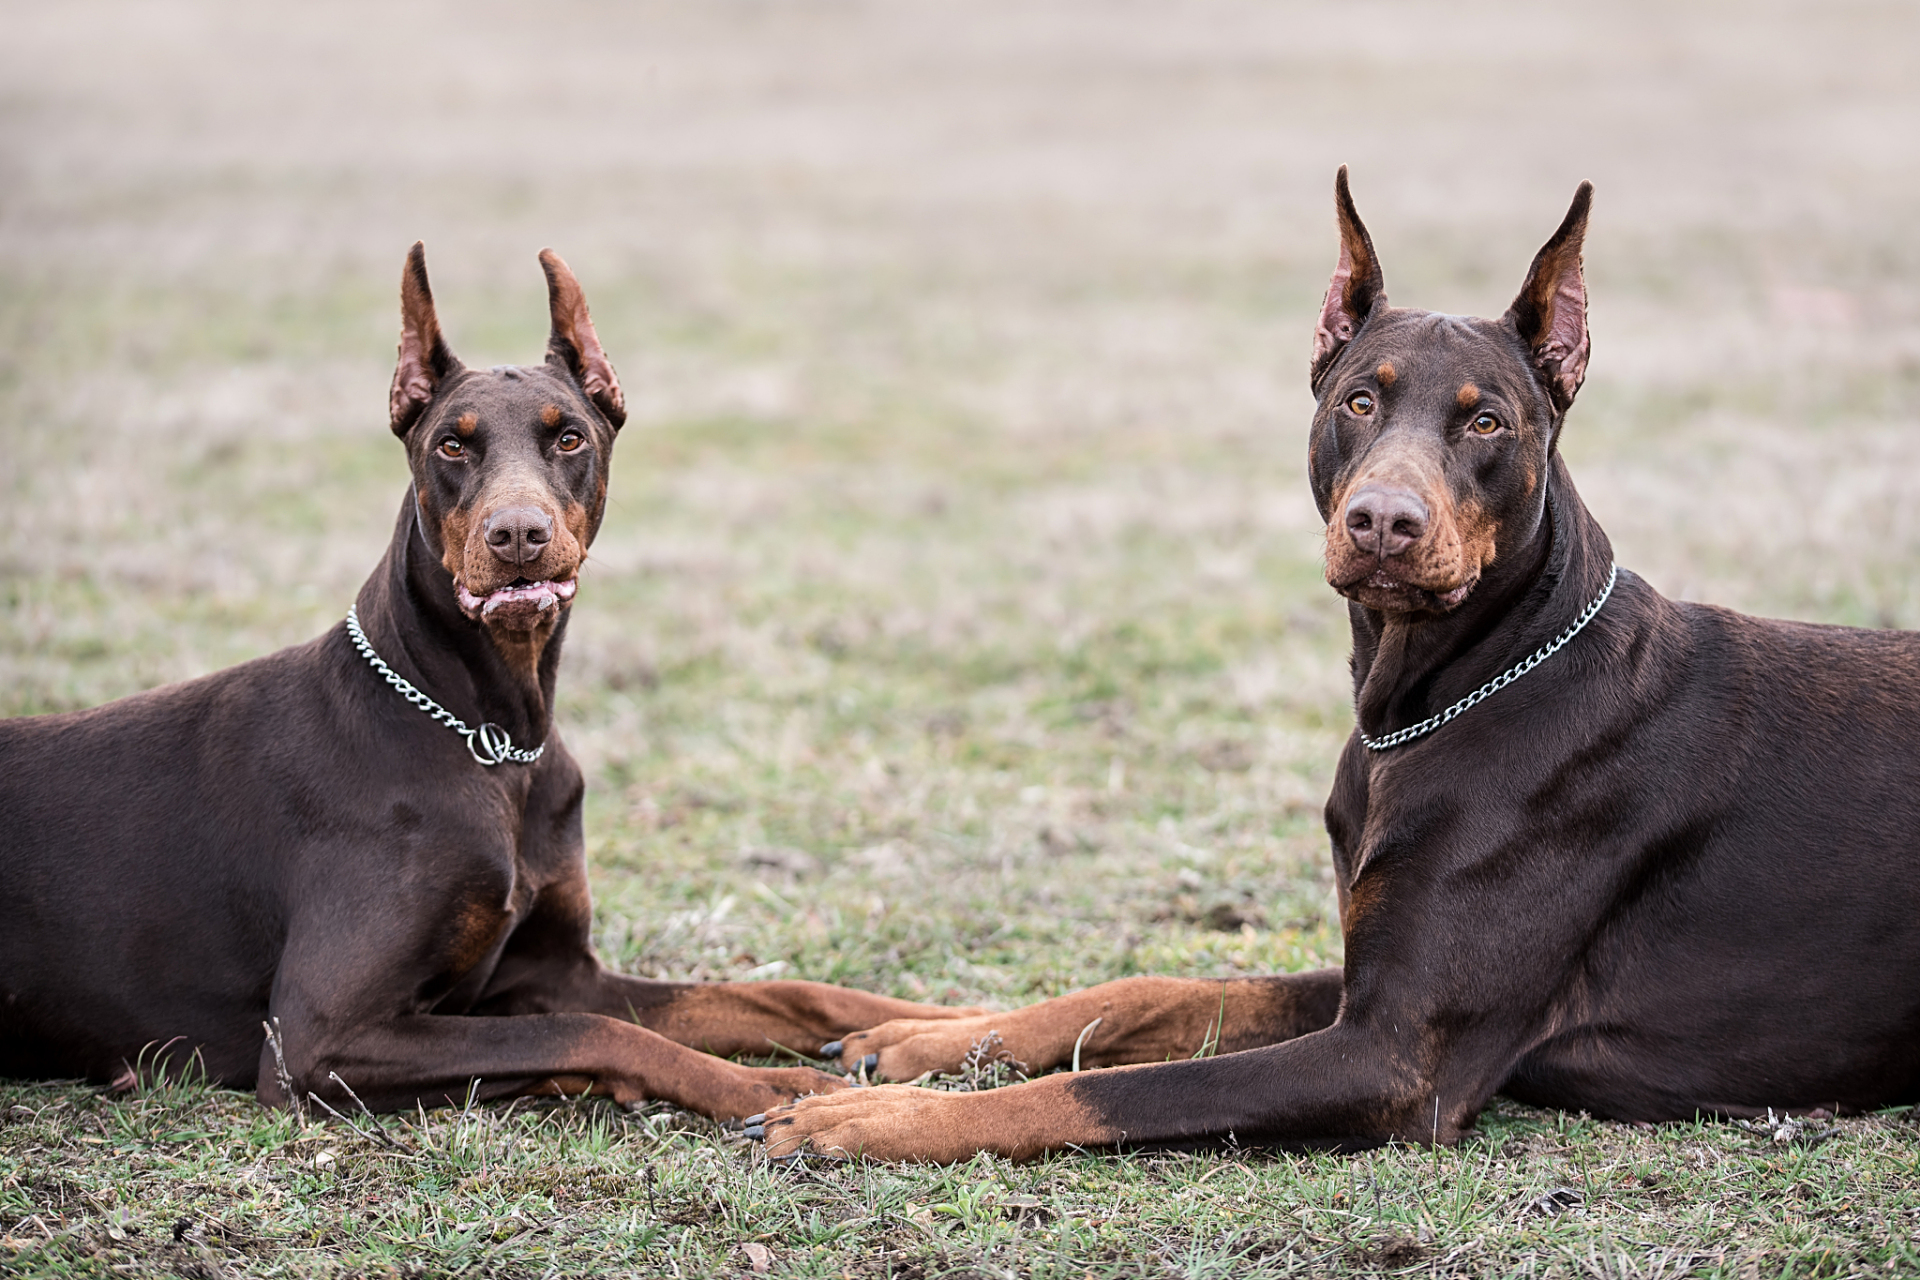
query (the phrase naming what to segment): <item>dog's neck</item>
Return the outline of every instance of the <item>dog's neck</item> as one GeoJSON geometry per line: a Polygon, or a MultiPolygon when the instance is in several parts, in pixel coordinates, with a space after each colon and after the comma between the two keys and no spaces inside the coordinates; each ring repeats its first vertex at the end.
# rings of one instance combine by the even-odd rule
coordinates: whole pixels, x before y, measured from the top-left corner
{"type": "Polygon", "coordinates": [[[425,540],[416,517],[416,501],[411,491],[404,500],[385,559],[363,586],[356,601],[359,617],[372,645],[389,664],[473,728],[488,721],[508,731],[515,747],[531,750],[545,742],[551,729],[551,711],[568,606],[557,606],[560,615],[552,624],[501,643],[487,626],[468,617],[459,607],[452,578],[425,540]]]}
{"type": "Polygon", "coordinates": [[[1606,584],[1612,561],[1610,541],[1580,499],[1557,452],[1552,458],[1544,515],[1532,539],[1502,557],[1461,606],[1441,616],[1389,614],[1350,603],[1356,714],[1361,728],[1375,738],[1412,725],[1448,707],[1536,650],[1573,622],[1606,584]]]}

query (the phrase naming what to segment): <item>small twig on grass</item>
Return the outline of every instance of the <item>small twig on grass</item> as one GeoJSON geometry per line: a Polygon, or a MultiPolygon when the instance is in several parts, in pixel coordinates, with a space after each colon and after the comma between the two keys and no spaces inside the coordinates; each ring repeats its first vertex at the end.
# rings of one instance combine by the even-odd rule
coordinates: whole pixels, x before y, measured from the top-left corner
{"type": "Polygon", "coordinates": [[[308,1090],[307,1098],[338,1120],[345,1124],[357,1134],[370,1141],[376,1142],[380,1141],[374,1135],[334,1108],[316,1093],[308,1090]]]}
{"type": "Polygon", "coordinates": [[[406,1150],[403,1146],[391,1136],[370,1108],[337,1072],[329,1071],[329,1077],[334,1083],[338,1084],[361,1110],[371,1125],[377,1136],[377,1140],[387,1147],[397,1150],[406,1150]]]}
{"type": "Polygon", "coordinates": [[[1432,1172],[1435,1190],[1438,1190],[1440,1175],[1440,1150],[1438,1140],[1438,1126],[1440,1106],[1440,1097],[1436,1091],[1434,1102],[1434,1112],[1431,1147],[1432,1157],[1432,1172]]]}
{"type": "Polygon", "coordinates": [[[270,1021],[262,1021],[262,1027],[273,1055],[277,1081],[295,1116],[298,1128],[304,1130],[307,1124],[306,1109],[295,1086],[285,1060],[283,1035],[278,1017],[274,1016],[270,1021]]]}

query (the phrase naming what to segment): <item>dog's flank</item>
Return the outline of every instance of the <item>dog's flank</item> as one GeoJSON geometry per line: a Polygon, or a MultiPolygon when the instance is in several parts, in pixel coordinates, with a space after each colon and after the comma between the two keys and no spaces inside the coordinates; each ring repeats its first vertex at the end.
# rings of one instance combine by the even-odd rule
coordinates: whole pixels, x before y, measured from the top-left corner
{"type": "Polygon", "coordinates": [[[842,1081],[810,1068],[749,1069],[717,1057],[821,1040],[895,1017],[938,1019],[948,1011],[800,981],[708,986],[640,980],[607,972],[592,953],[581,812],[584,780],[551,722],[558,662],[586,557],[606,507],[608,461],[626,408],[572,271],[545,250],[551,330],[544,364],[472,371],[451,352],[437,314],[421,245],[414,245],[401,276],[402,330],[388,413],[413,473],[384,560],[360,590],[347,623],[314,641],[217,674],[78,713],[0,722],[0,1073],[137,1080],[146,1046],[168,1046],[164,1062],[194,1062],[213,1080],[295,1108],[310,1098],[347,1113],[528,1093],[601,1093],[627,1102],[659,1097],[719,1118],[743,1115],[842,1081]]]}
{"type": "Polygon", "coordinates": [[[1769,621],[1667,600],[1626,569],[1611,589],[1613,548],[1577,493],[1557,445],[1591,355],[1581,254],[1592,194],[1584,184],[1503,316],[1489,321],[1397,308],[1342,171],[1335,188],[1340,252],[1313,341],[1309,479],[1326,528],[1327,582],[1349,599],[1357,728],[1342,754],[1326,812],[1345,946],[1343,969],[1227,983],[1129,979],[1016,1011],[939,1026],[901,1020],[842,1039],[884,1079],[951,1066],[956,1047],[991,1031],[1035,1070],[1062,1063],[1094,1016],[1102,1020],[1081,1050],[1120,1069],[1060,1075],[969,1097],[890,1088],[809,1100],[770,1113],[759,1128],[774,1155],[809,1150],[950,1161],[984,1149],[1020,1158],[1065,1148],[1240,1141],[1323,1147],[1456,1140],[1497,1090],[1529,1102],[1633,1121],[1879,1107],[1920,1097],[1920,738],[1920,636],[1769,621]],[[1550,645],[1584,616],[1589,621],[1550,659],[1435,730],[1376,753],[1364,745],[1425,722],[1550,645]],[[1186,1057],[1217,1006],[1222,1054],[1186,1057]]]}

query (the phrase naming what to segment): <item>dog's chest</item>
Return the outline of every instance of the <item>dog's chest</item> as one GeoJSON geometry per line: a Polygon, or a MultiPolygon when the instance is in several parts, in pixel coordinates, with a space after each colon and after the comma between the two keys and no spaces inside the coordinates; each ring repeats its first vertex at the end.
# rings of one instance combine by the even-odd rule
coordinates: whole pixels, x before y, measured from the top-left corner
{"type": "MultiPolygon", "coordinates": [[[[485,844],[478,841],[446,904],[438,995],[431,1004],[442,1013],[464,1012],[481,1001],[518,954],[559,942],[584,946],[591,919],[577,801],[556,807],[550,800],[555,790],[529,778],[519,778],[496,794],[502,818],[485,844]]],[[[577,788],[563,787],[559,794],[577,797],[577,788]]]]}

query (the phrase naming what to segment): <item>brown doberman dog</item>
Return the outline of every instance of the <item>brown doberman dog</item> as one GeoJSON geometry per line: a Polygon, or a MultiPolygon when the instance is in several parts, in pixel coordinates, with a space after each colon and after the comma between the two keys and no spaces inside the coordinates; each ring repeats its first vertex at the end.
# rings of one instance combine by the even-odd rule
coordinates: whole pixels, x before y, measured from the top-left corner
{"type": "Polygon", "coordinates": [[[658,1097],[716,1117],[738,1117],[845,1081],[807,1067],[756,1069],[712,1055],[767,1054],[898,1018],[937,1019],[953,1011],[807,982],[701,984],[644,980],[607,971],[593,954],[582,826],[583,775],[552,729],[551,711],[561,644],[583,563],[604,511],[610,453],[626,410],[575,277],[552,251],[542,252],[553,329],[543,365],[468,370],[443,341],[418,244],[402,276],[403,331],[389,409],[413,473],[385,559],[361,589],[346,622],[315,641],[200,679],[89,710],[0,722],[0,1074],[134,1083],[143,1067],[199,1065],[212,1080],[285,1104],[286,1086],[349,1107],[347,1087],[376,1109],[436,1105],[466,1097],[591,1091],[627,1101],[658,1097]]]}
{"type": "Polygon", "coordinates": [[[1357,729],[1343,751],[1326,811],[1345,942],[1344,968],[1240,981],[1125,979],[1009,1013],[943,1022],[897,1021],[846,1039],[842,1053],[891,1080],[952,1067],[989,1030],[1035,1073],[1079,1061],[1113,1068],[963,1095],[896,1086],[808,1099],[747,1123],[775,1155],[812,1151],[951,1162],[981,1149],[1019,1158],[1059,1149],[1226,1141],[1333,1147],[1456,1140],[1496,1091],[1531,1103],[1644,1122],[1779,1109],[1861,1109],[1920,1100],[1920,634],[1766,621],[1667,599],[1613,562],[1610,543],[1577,494],[1556,445],[1590,355],[1581,256],[1591,192],[1585,184],[1501,319],[1476,319],[1387,306],[1379,263],[1341,172],[1336,187],[1341,250],[1314,340],[1310,483],[1326,527],[1327,581],[1350,601],[1357,729]]]}

